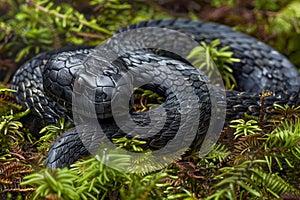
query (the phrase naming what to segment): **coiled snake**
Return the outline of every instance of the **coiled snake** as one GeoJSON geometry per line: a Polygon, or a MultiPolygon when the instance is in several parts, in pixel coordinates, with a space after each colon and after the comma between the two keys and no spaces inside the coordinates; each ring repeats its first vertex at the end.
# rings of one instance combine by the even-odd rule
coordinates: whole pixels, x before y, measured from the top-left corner
{"type": "MultiPolygon", "coordinates": [[[[165,97],[165,102],[162,106],[165,110],[167,117],[161,128],[157,131],[154,126],[149,129],[150,135],[139,138],[148,142],[143,147],[155,150],[162,148],[175,138],[181,123],[180,116],[185,115],[187,120],[194,113],[184,113],[180,108],[180,99],[176,98],[173,92],[168,90],[167,86],[172,85],[175,90],[183,91],[190,85],[197,95],[200,114],[197,119],[197,132],[191,144],[194,148],[201,143],[209,125],[209,121],[211,113],[211,108],[208,89],[205,83],[205,77],[188,63],[179,59],[175,59],[172,55],[155,53],[155,51],[139,50],[129,53],[125,52],[117,62],[109,63],[102,58],[101,63],[106,66],[99,69],[99,75],[93,71],[81,73],[85,59],[95,51],[90,47],[67,47],[56,50],[39,54],[27,62],[16,72],[11,83],[11,87],[17,90],[16,97],[18,102],[26,108],[31,108],[32,125],[43,125],[56,122],[62,115],[72,122],[72,93],[75,89],[81,94],[89,95],[89,88],[96,88],[94,101],[98,122],[109,139],[122,136],[133,137],[130,127],[128,132],[122,131],[112,116],[110,104],[112,100],[112,93],[125,93],[118,88],[117,83],[125,72],[134,71],[133,76],[137,77],[138,82],[142,83],[147,78],[161,83],[161,85],[154,83],[148,86],[165,97]],[[184,86],[179,77],[183,77],[189,84],[184,86]]],[[[202,41],[209,43],[216,39],[220,39],[221,47],[229,46],[235,57],[241,60],[231,66],[240,91],[226,91],[226,122],[245,113],[258,116],[261,106],[259,94],[263,89],[274,92],[271,96],[265,98],[265,110],[271,109],[274,103],[298,105],[299,101],[299,91],[300,79],[297,70],[285,57],[270,47],[245,34],[237,32],[226,26],[198,21],[166,19],[143,22],[123,28],[119,32],[145,27],[167,28],[177,30],[192,36],[198,42],[202,41]]],[[[80,130],[72,129],[64,133],[53,145],[45,164],[53,168],[68,166],[82,156],[89,154],[88,148],[81,136],[97,142],[101,141],[103,136],[97,138],[95,130],[91,130],[90,125],[84,124],[80,130]]],[[[136,124],[145,125],[152,123],[159,123],[159,113],[149,121],[149,112],[143,113],[131,113],[131,117],[136,124]]],[[[86,107],[76,108],[80,112],[84,112],[90,108],[86,107]]],[[[185,139],[184,134],[181,139],[185,139]]]]}

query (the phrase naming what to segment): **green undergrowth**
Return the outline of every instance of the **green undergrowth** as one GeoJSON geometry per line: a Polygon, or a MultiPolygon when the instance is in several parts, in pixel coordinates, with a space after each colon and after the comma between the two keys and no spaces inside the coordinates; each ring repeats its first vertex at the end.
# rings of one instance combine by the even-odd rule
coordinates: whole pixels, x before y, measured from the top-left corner
{"type": "MultiPolygon", "coordinates": [[[[258,119],[247,116],[233,121],[225,127],[218,142],[206,156],[200,157],[196,154],[188,155],[160,170],[150,171],[152,166],[136,173],[123,171],[141,163],[133,163],[130,156],[117,154],[113,152],[104,152],[100,156],[83,158],[68,168],[52,170],[44,167],[44,160],[53,141],[66,130],[71,128],[71,124],[61,118],[58,123],[47,126],[40,130],[39,137],[31,135],[31,131],[22,123],[30,111],[24,111],[16,102],[11,90],[1,86],[0,96],[0,199],[150,199],[182,199],[186,200],[201,199],[300,199],[299,187],[300,167],[300,107],[274,105],[274,117],[265,120],[263,112],[258,119]],[[113,159],[113,163],[106,165],[108,157],[113,159]]],[[[146,1],[92,0],[81,5],[82,1],[62,2],[43,0],[16,1],[0,0],[0,9],[4,14],[0,16],[0,58],[9,66],[21,63],[40,52],[72,44],[79,45],[97,45],[109,37],[116,29],[125,25],[149,19],[170,17],[159,6],[148,5],[146,1]]],[[[300,65],[297,59],[299,52],[299,5],[298,1],[282,2],[275,0],[268,1],[254,0],[258,22],[264,24],[267,33],[276,37],[270,43],[290,58],[295,64],[300,65]]],[[[201,43],[201,53],[204,49],[205,63],[196,59],[197,49],[191,52],[190,57],[196,60],[193,64],[201,69],[213,67],[212,59],[223,77],[225,87],[230,89],[236,86],[230,65],[237,61],[227,47],[219,48],[219,41],[215,40],[211,44],[201,43]]],[[[143,112],[164,101],[165,99],[148,90],[136,89],[136,101],[133,109],[137,112],[143,112]]],[[[143,148],[144,141],[124,137],[112,139],[114,143],[123,149],[133,152],[148,154],[143,148]]],[[[224,1],[211,1],[214,6],[219,6],[225,3],[231,6],[235,6],[234,0],[224,1]]],[[[251,29],[244,30],[242,26],[237,27],[249,33],[257,32],[261,28],[255,24],[251,29]]]]}
{"type": "MultiPolygon", "coordinates": [[[[196,154],[184,156],[181,160],[175,161],[167,167],[155,171],[151,171],[152,166],[144,169],[150,169],[150,171],[131,171],[125,169],[140,169],[131,167],[150,164],[139,160],[133,163],[130,155],[117,153],[112,151],[106,151],[94,157],[89,157],[79,160],[68,168],[51,170],[42,166],[51,141],[64,131],[70,128],[69,123],[61,119],[57,125],[48,125],[42,129],[43,136],[39,139],[32,137],[18,120],[25,117],[28,111],[22,112],[17,104],[10,102],[13,98],[9,89],[1,89],[3,107],[1,107],[2,116],[0,124],[1,153],[0,157],[1,167],[3,172],[13,171],[15,175],[19,177],[18,181],[11,178],[7,181],[7,176],[0,176],[1,195],[10,198],[17,196],[21,199],[144,199],[282,199],[289,199],[289,197],[299,197],[300,134],[299,107],[293,107],[274,105],[274,116],[270,119],[248,117],[234,120],[224,129],[218,142],[206,156],[200,157],[196,154]],[[31,148],[32,153],[27,152],[31,148]],[[16,188],[14,184],[20,185],[16,188]]],[[[135,138],[129,139],[125,137],[112,140],[120,148],[134,152],[147,154],[148,151],[143,150],[144,142],[135,138]]],[[[155,94],[148,91],[138,90],[148,98],[158,98],[155,94]]]]}
{"type": "Polygon", "coordinates": [[[88,2],[75,1],[63,3],[63,2],[58,3],[47,0],[32,0],[26,1],[0,0],[0,8],[2,8],[2,14],[0,17],[0,41],[5,41],[1,44],[0,52],[5,54],[10,59],[14,58],[12,62],[22,62],[40,52],[68,45],[82,45],[86,46],[99,44],[113,34],[115,30],[123,26],[141,21],[157,18],[167,18],[169,15],[157,11],[157,9],[148,6],[142,1],[137,1],[133,3],[129,1],[110,0],[106,1],[100,0],[86,1],[88,2]],[[80,10],[81,6],[91,11],[86,15],[80,10]]]}
{"type": "Polygon", "coordinates": [[[220,41],[221,40],[217,39],[208,44],[204,42],[200,42],[201,46],[198,46],[193,49],[187,57],[187,59],[192,61],[193,66],[205,73],[209,79],[213,81],[217,77],[222,77],[224,84],[225,89],[232,89],[237,86],[236,80],[233,75],[233,71],[231,65],[237,62],[240,62],[240,59],[233,57],[233,52],[229,51],[230,46],[226,46],[219,49],[220,41]]]}
{"type": "Polygon", "coordinates": [[[228,13],[221,21],[232,23],[233,21],[237,26],[234,28],[240,31],[245,32],[259,38],[264,42],[270,45],[288,57],[291,62],[299,68],[300,68],[300,62],[298,58],[300,51],[299,43],[300,39],[300,2],[297,0],[255,0],[249,1],[227,0],[211,0],[210,3],[212,7],[219,8],[227,8],[222,11],[226,13],[226,9],[237,11],[235,14],[228,13]],[[249,15],[254,14],[249,20],[249,15]],[[248,21],[250,25],[247,25],[248,21]],[[247,16],[245,21],[245,16],[247,16]]]}
{"type": "MultiPolygon", "coordinates": [[[[219,141],[207,155],[201,158],[197,155],[189,155],[163,169],[152,172],[141,172],[133,173],[124,170],[140,163],[132,163],[130,155],[116,153],[107,151],[100,156],[84,158],[67,168],[57,169],[53,171],[48,168],[42,168],[23,178],[22,187],[32,188],[36,191],[30,193],[30,197],[34,199],[115,199],[119,198],[124,199],[278,199],[282,198],[286,199],[290,196],[299,196],[300,132],[300,122],[297,116],[299,112],[299,107],[284,107],[276,105],[275,111],[281,113],[266,121],[259,121],[258,119],[248,118],[234,120],[224,129],[219,141]],[[109,165],[105,164],[108,158],[113,161],[109,165]],[[278,120],[284,116],[290,119],[278,120]]],[[[114,143],[127,150],[146,153],[140,146],[145,143],[136,139],[119,138],[114,140],[114,143]]],[[[50,124],[51,130],[61,131],[61,123],[56,126],[50,124]]],[[[12,158],[6,157],[6,162],[12,158]]]]}
{"type": "Polygon", "coordinates": [[[241,24],[238,29],[254,35],[262,35],[266,36],[265,41],[280,52],[287,56],[292,63],[299,68],[300,66],[299,56],[300,50],[299,44],[300,40],[300,2],[297,0],[255,0],[254,8],[257,20],[257,21],[252,27],[244,28],[241,24]]]}

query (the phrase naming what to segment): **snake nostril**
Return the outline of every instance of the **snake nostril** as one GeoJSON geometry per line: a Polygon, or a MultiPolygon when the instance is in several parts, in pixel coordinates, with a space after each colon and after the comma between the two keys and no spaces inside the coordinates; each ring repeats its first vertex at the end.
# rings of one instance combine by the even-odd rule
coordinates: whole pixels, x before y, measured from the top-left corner
{"type": "Polygon", "coordinates": [[[101,95],[100,95],[103,100],[105,100],[107,98],[107,94],[103,92],[101,95]]]}
{"type": "Polygon", "coordinates": [[[106,101],[106,100],[108,96],[106,92],[102,90],[104,89],[102,88],[97,88],[96,90],[95,97],[95,101],[98,102],[102,102],[106,101]]]}
{"type": "Polygon", "coordinates": [[[84,87],[83,86],[84,82],[83,84],[84,81],[82,77],[78,76],[74,81],[74,89],[78,92],[82,92],[84,87]]]}

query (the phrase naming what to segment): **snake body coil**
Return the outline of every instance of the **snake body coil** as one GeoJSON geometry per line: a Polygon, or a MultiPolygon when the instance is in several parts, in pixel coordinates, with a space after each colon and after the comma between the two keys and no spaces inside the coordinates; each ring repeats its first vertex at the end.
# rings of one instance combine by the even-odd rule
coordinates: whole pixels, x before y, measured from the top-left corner
{"type": "MultiPolygon", "coordinates": [[[[78,47],[67,47],[40,54],[25,63],[16,73],[11,84],[13,89],[18,91],[16,95],[17,99],[24,107],[32,110],[31,115],[34,124],[48,123],[55,123],[62,115],[72,122],[72,93],[74,89],[88,95],[90,91],[86,85],[97,87],[96,95],[101,96],[99,103],[96,96],[95,104],[100,125],[109,139],[124,136],[132,137],[131,132],[123,132],[112,118],[110,105],[112,92],[118,92],[118,82],[121,76],[129,70],[134,71],[134,77],[142,76],[136,79],[141,83],[147,78],[161,83],[161,87],[156,88],[154,83],[151,87],[166,98],[163,106],[167,114],[167,119],[161,130],[149,129],[150,137],[140,137],[148,143],[144,146],[153,150],[159,149],[175,138],[180,124],[179,116],[183,115],[179,108],[180,102],[167,87],[172,85],[178,90],[186,90],[178,77],[182,77],[190,83],[199,99],[200,111],[198,131],[193,142],[194,146],[200,145],[207,130],[211,113],[209,94],[205,81],[205,76],[185,62],[175,59],[171,56],[156,54],[150,51],[140,51],[130,52],[122,56],[120,61],[106,67],[97,76],[91,72],[81,74],[84,60],[96,50],[92,48],[78,47]]],[[[198,42],[202,41],[209,43],[216,39],[220,39],[221,47],[230,46],[230,51],[234,52],[234,56],[242,61],[231,65],[240,91],[226,91],[226,122],[245,113],[258,116],[261,106],[259,93],[263,90],[273,91],[273,95],[266,98],[264,107],[268,110],[273,107],[273,103],[299,105],[299,91],[300,79],[297,70],[285,57],[270,47],[247,35],[237,32],[226,26],[198,21],[168,19],[143,22],[123,28],[119,32],[145,27],[169,28],[183,32],[189,35],[198,42]]],[[[89,153],[77,130],[72,129],[62,135],[53,145],[46,160],[46,164],[53,168],[68,166],[79,158],[89,153]]],[[[147,113],[132,114],[133,121],[138,124],[150,124],[147,113]]],[[[80,128],[87,138],[93,138],[96,134],[87,123],[80,128]]],[[[155,123],[159,123],[155,116],[150,119],[155,123]]],[[[96,141],[100,141],[104,138],[98,137],[96,141]]],[[[88,108],[77,108],[86,111],[88,108]]]]}

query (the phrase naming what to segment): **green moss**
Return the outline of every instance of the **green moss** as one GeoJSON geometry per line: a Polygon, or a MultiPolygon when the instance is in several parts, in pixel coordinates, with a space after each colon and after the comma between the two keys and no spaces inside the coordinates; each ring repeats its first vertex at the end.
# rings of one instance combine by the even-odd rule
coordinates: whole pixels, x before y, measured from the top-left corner
{"type": "MultiPolygon", "coordinates": [[[[300,162],[299,121],[299,107],[292,107],[275,105],[274,117],[270,120],[260,119],[256,121],[252,120],[239,119],[224,129],[221,138],[208,155],[200,158],[196,155],[184,156],[181,161],[176,161],[165,169],[145,174],[126,173],[121,170],[110,168],[105,165],[105,156],[98,159],[94,157],[79,161],[69,168],[53,170],[43,169],[44,152],[59,134],[71,127],[62,118],[57,125],[50,125],[40,130],[43,135],[39,140],[32,138],[30,134],[23,126],[19,119],[27,114],[14,100],[9,89],[1,89],[0,108],[1,117],[0,124],[1,161],[9,163],[13,160],[34,166],[35,172],[26,178],[22,185],[31,185],[37,188],[33,197],[37,198],[90,199],[114,199],[118,197],[125,199],[232,199],[276,199],[293,194],[299,198],[299,167],[300,162]],[[37,152],[38,160],[27,155],[30,151],[37,152]]],[[[93,0],[88,2],[74,1],[59,4],[51,1],[42,1],[0,0],[0,8],[4,13],[0,18],[0,52],[2,56],[20,63],[42,51],[61,47],[69,44],[84,45],[97,45],[109,37],[118,28],[128,24],[150,19],[168,17],[157,4],[148,5],[146,1],[93,0]]],[[[255,4],[256,14],[268,31],[276,34],[276,39],[271,44],[289,56],[298,66],[299,42],[299,4],[296,0],[282,4],[278,1],[274,0],[265,5],[266,1],[256,0],[255,4]],[[262,15],[261,9],[274,12],[267,16],[267,24],[262,15]]],[[[225,72],[225,86],[230,89],[235,83],[231,76],[231,70],[224,64],[236,61],[232,59],[232,54],[226,49],[217,50],[218,41],[211,44],[202,44],[214,61],[224,67],[220,71],[225,72]]],[[[114,141],[122,147],[134,151],[141,151],[140,146],[145,142],[134,139],[121,138],[114,141]]],[[[116,166],[126,166],[131,165],[129,156],[117,155],[110,151],[106,156],[115,156],[118,162],[116,166]]],[[[148,91],[141,90],[141,94],[148,98],[153,98],[156,103],[162,103],[163,99],[148,91]]],[[[192,18],[197,19],[197,13],[189,13],[192,18]]],[[[213,1],[217,7],[222,1],[213,1]]],[[[256,25],[250,32],[254,32],[258,30],[256,25]]],[[[15,196],[22,196],[22,191],[15,196]]],[[[153,105],[148,104],[146,110],[153,105]]],[[[226,3],[232,4],[233,0],[226,3]]]]}

